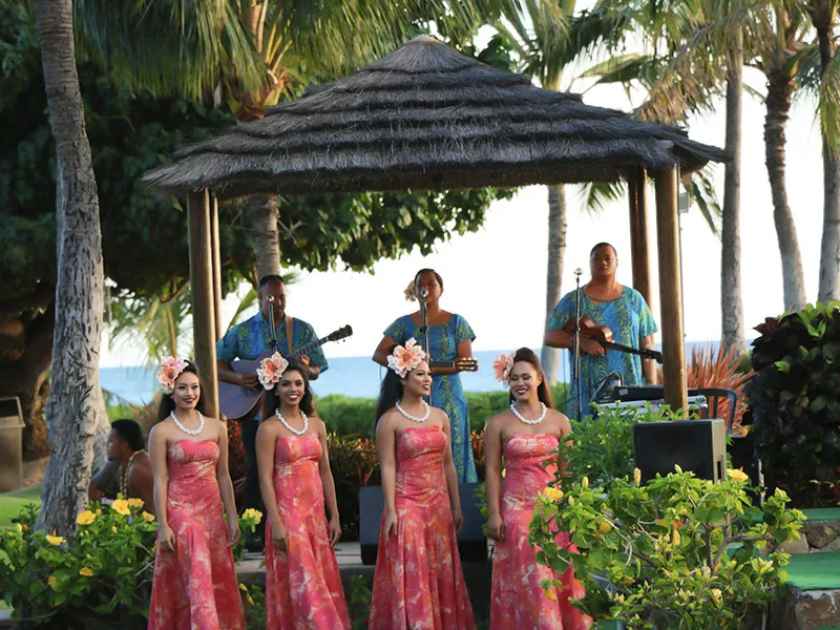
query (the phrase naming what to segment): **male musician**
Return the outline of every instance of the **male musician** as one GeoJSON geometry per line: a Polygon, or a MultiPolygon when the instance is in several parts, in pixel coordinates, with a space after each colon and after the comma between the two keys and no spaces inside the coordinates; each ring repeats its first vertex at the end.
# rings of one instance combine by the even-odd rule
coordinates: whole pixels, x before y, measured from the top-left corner
{"type": "MultiPolygon", "coordinates": [[[[581,369],[579,395],[578,383],[574,377],[574,358],[576,299],[577,289],[565,295],[553,310],[544,339],[545,345],[569,349],[572,380],[567,398],[566,412],[569,417],[581,418],[592,414],[590,403],[596,387],[612,372],[619,374],[624,385],[638,385],[644,382],[656,382],[655,364],[649,359],[641,359],[638,355],[605,348],[598,340],[587,336],[580,336],[581,369]]],[[[610,243],[595,244],[590,253],[591,280],[580,289],[580,316],[592,319],[604,334],[605,340],[636,348],[651,348],[657,327],[652,312],[641,294],[633,288],[624,286],[615,281],[618,261],[616,250],[610,243]]]]}
{"type": "MultiPolygon", "coordinates": [[[[272,274],[261,277],[258,288],[260,308],[257,314],[245,321],[231,327],[221,340],[217,342],[217,361],[220,380],[246,387],[260,388],[256,373],[236,373],[229,363],[234,359],[255,360],[274,352],[272,338],[276,339],[276,350],[288,358],[298,348],[318,339],[313,327],[306,322],[286,315],[285,310],[286,303],[285,288],[281,276],[272,274]],[[276,329],[272,335],[270,323],[272,314],[276,329]]],[[[244,418],[242,426],[242,438],[246,452],[248,469],[245,493],[246,505],[263,509],[260,496],[255,449],[255,441],[260,413],[259,408],[253,418],[244,418]]],[[[320,347],[316,346],[308,355],[297,356],[296,361],[307,367],[309,379],[314,380],[329,367],[320,347]]]]}

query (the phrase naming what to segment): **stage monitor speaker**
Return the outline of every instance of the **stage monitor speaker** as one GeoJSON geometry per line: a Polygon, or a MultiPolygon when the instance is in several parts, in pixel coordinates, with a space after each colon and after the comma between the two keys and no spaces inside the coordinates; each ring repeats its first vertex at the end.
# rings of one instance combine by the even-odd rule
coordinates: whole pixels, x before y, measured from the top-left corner
{"type": "MultiPolygon", "coordinates": [[[[486,562],[488,554],[486,538],[483,531],[484,519],[480,512],[475,494],[479,484],[460,484],[459,491],[464,523],[458,535],[459,552],[462,562],[486,562]]],[[[362,563],[366,565],[375,565],[381,516],[384,507],[384,498],[381,486],[364,486],[359,489],[359,533],[362,563]]]]}
{"type": "Polygon", "coordinates": [[[679,465],[684,471],[693,471],[697,477],[717,481],[724,478],[726,426],[722,419],[710,419],[708,420],[687,420],[667,422],[645,422],[635,424],[633,428],[635,460],[643,482],[653,479],[658,473],[664,476],[674,471],[675,465],[679,465]]]}

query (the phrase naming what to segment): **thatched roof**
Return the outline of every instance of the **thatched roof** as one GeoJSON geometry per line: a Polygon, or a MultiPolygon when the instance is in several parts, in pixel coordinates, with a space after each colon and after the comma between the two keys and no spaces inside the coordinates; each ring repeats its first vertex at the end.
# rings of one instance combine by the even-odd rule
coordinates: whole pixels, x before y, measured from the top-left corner
{"type": "Polygon", "coordinates": [[[661,168],[679,164],[684,172],[695,170],[709,161],[725,161],[722,150],[689,140],[686,132],[675,127],[639,121],[622,112],[584,104],[579,95],[549,91],[533,86],[527,78],[490,67],[455,51],[429,36],[416,38],[370,66],[273,109],[260,120],[234,126],[213,139],[178,150],[173,163],[148,172],[145,181],[165,191],[180,193],[210,187],[223,197],[255,192],[337,192],[371,190],[460,188],[619,179],[631,167],[661,168]]]}

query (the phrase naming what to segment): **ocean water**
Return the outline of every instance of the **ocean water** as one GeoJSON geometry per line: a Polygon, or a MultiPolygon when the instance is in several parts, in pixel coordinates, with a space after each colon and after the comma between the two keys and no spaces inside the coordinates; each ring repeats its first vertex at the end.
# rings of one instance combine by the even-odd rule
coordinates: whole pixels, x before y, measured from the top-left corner
{"type": "MultiPolygon", "coordinates": [[[[386,370],[367,357],[328,357],[329,367],[311,386],[318,397],[332,394],[342,394],[355,397],[376,397],[386,370]]],[[[102,387],[110,393],[131,404],[143,404],[149,402],[157,391],[156,368],[140,366],[102,368],[100,374],[102,387]]],[[[495,380],[492,364],[494,360],[502,351],[478,351],[474,353],[479,363],[479,371],[472,373],[461,373],[464,390],[476,392],[499,390],[502,385],[495,380]]],[[[558,381],[569,382],[567,351],[562,350],[558,381]]],[[[717,347],[715,342],[687,342],[686,354],[689,359],[694,348],[717,347]]]]}

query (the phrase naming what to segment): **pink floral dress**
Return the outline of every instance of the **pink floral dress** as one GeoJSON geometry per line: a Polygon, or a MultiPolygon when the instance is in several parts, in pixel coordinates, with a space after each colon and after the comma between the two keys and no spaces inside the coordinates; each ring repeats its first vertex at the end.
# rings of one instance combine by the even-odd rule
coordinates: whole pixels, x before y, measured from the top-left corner
{"type": "Polygon", "coordinates": [[[167,519],[176,539],[175,552],[157,548],[148,626],[149,630],[242,630],[245,626],[243,612],[231,549],[228,545],[228,535],[223,516],[223,508],[216,476],[216,466],[220,449],[214,440],[195,441],[186,439],[170,444],[168,451],[167,519]]]}
{"type": "Polygon", "coordinates": [[[444,454],[449,447],[445,433],[437,426],[406,428],[398,432],[396,448],[396,487],[397,533],[388,537],[381,527],[369,623],[369,630],[458,630],[475,628],[474,619],[462,572],[444,470],[444,454]]]}
{"type": "Polygon", "coordinates": [[[271,527],[267,521],[265,535],[267,628],[274,630],[339,630],[349,628],[350,624],[335,554],[329,540],[325,511],[323,488],[319,471],[319,460],[323,452],[318,437],[310,434],[299,437],[291,436],[278,438],[276,442],[273,479],[279,514],[287,533],[287,551],[277,550],[271,540],[271,527]]]}
{"type": "MultiPolygon", "coordinates": [[[[495,545],[492,577],[490,626],[492,630],[580,630],[592,627],[592,619],[568,603],[570,598],[581,598],[585,593],[583,586],[575,578],[571,566],[561,576],[536,561],[536,548],[529,544],[528,535],[535,502],[539,494],[554,477],[557,466],[545,463],[554,457],[558,442],[555,436],[548,434],[519,434],[511,436],[504,445],[505,476],[502,484],[501,514],[505,528],[505,540],[495,545]],[[551,597],[539,585],[544,580],[558,578],[562,581],[562,587],[555,589],[551,597]]],[[[569,535],[562,531],[558,536],[558,543],[569,545],[569,535]]]]}

